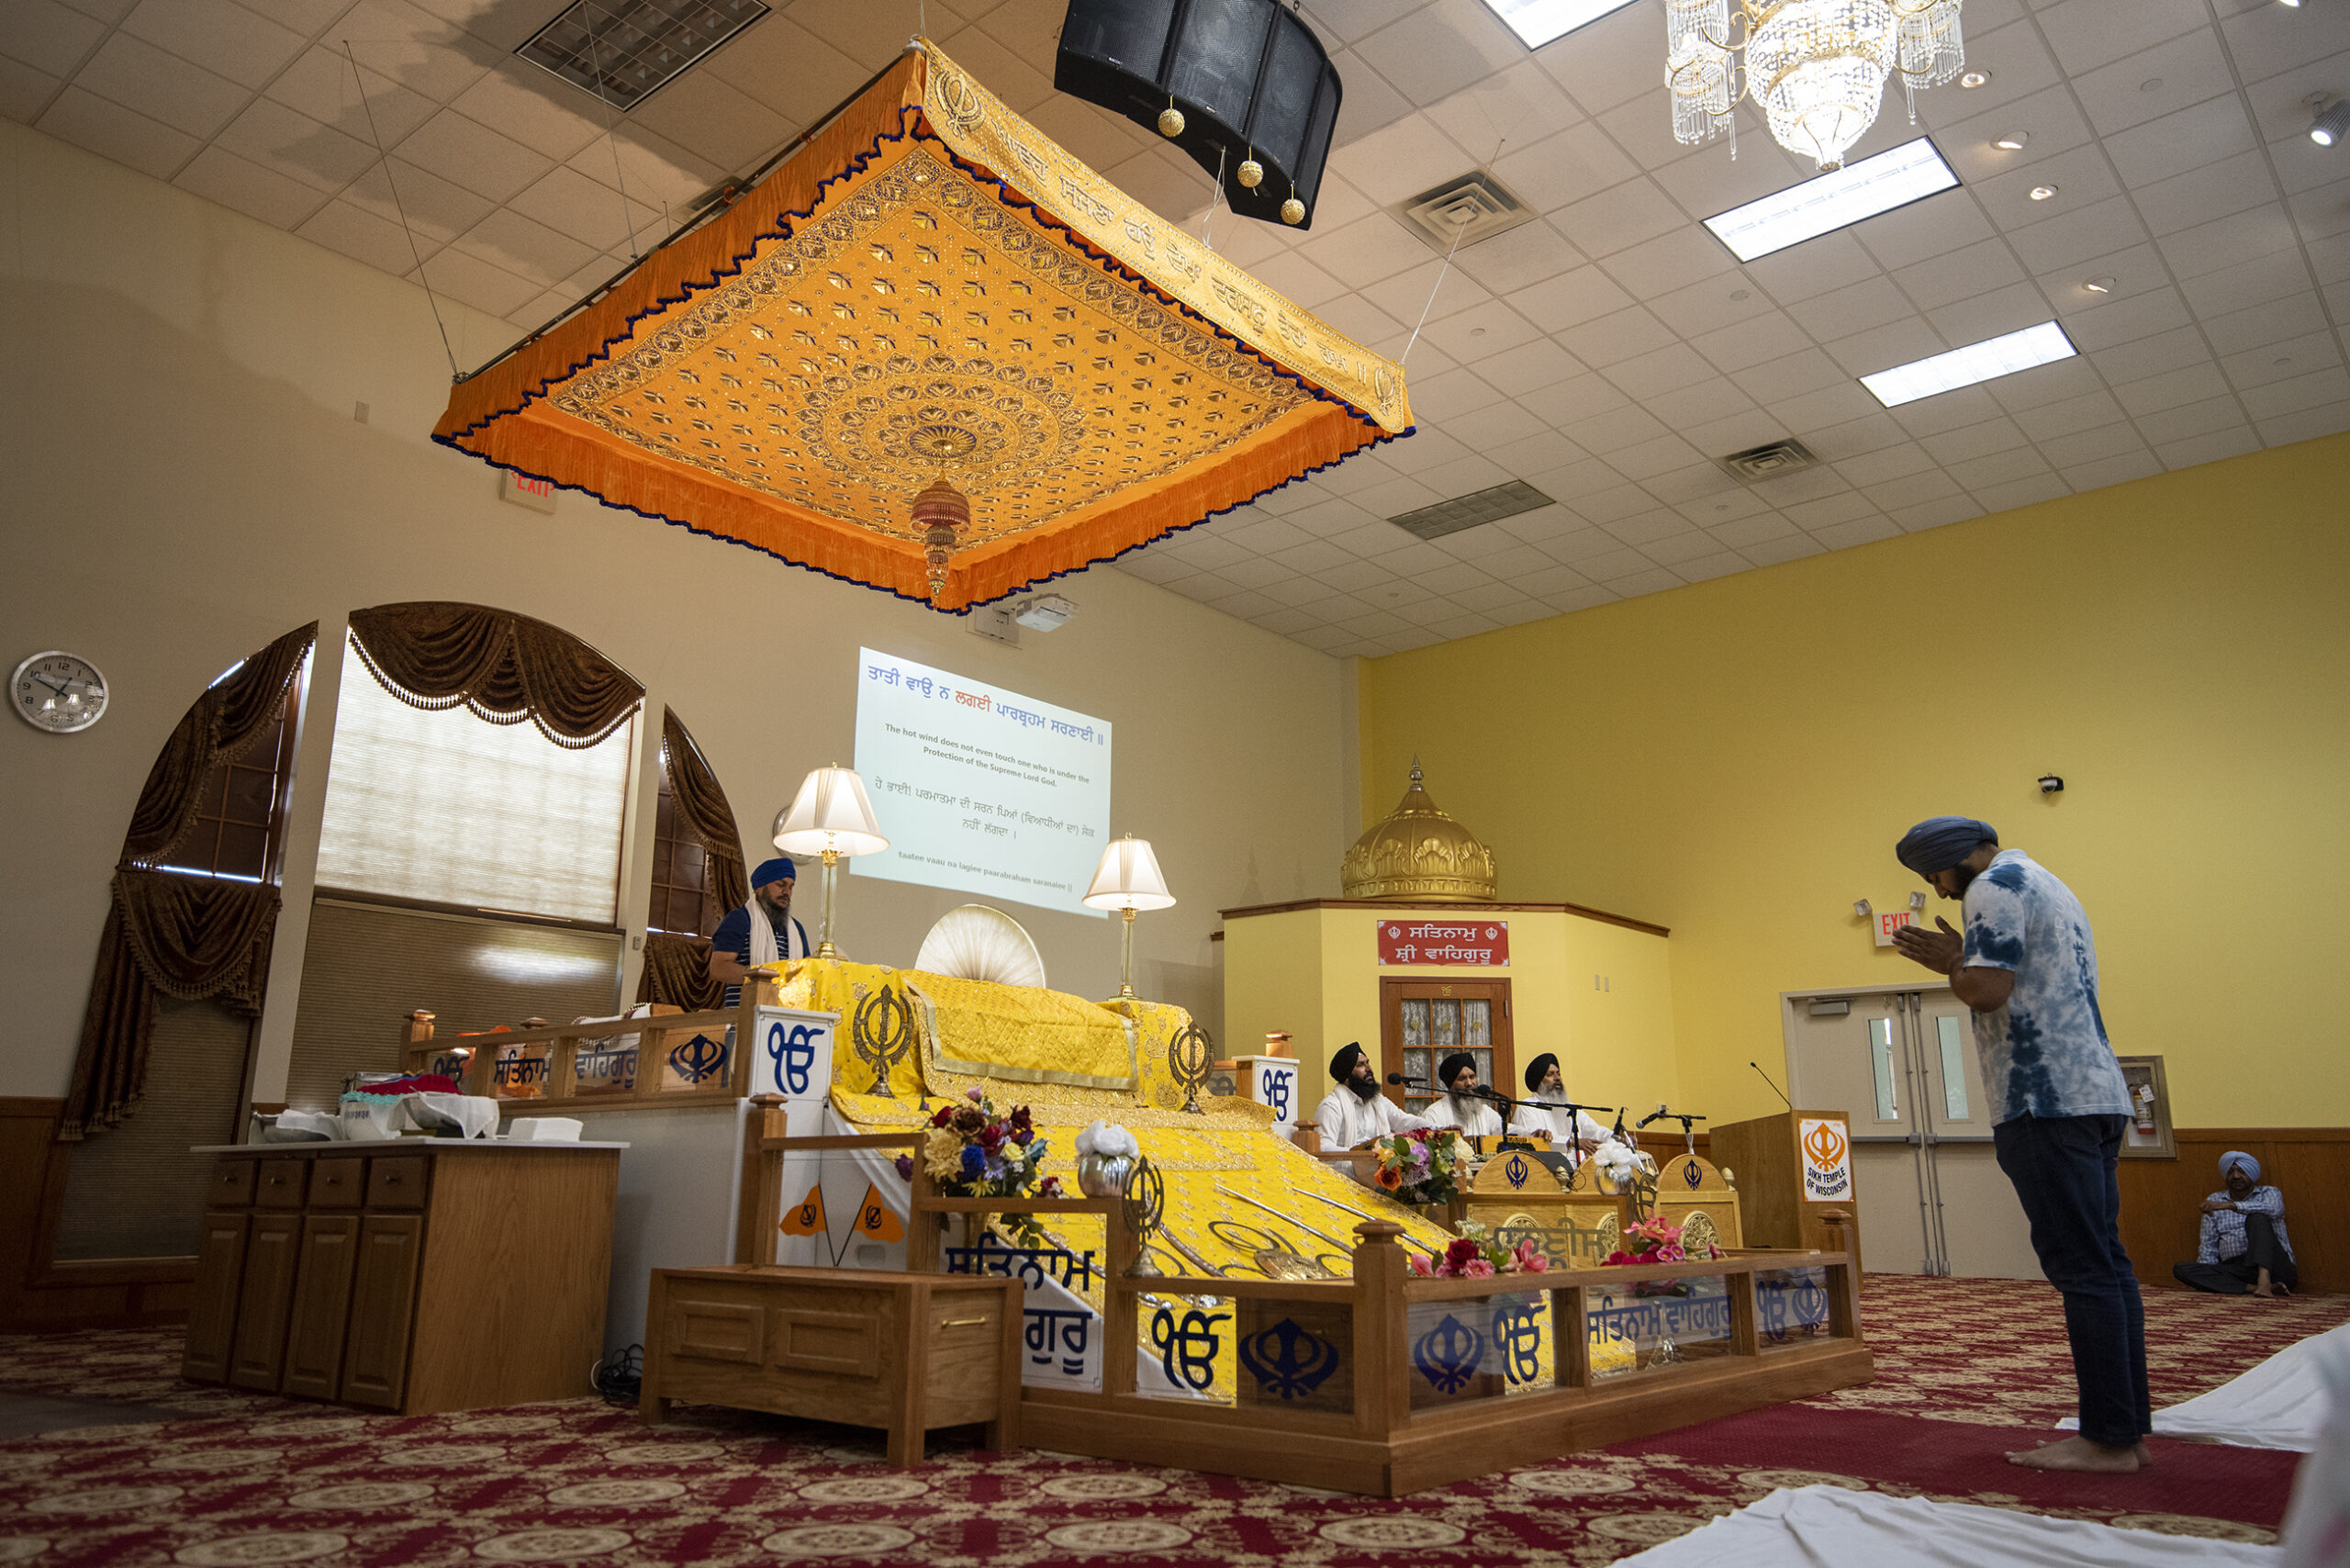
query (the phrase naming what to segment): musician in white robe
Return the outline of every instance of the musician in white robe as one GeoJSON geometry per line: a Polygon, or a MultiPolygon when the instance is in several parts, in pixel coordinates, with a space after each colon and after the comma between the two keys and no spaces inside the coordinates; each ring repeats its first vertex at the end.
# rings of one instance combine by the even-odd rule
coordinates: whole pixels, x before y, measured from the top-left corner
{"type": "MultiPolygon", "coordinates": [[[[1511,1133],[1549,1133],[1553,1149],[1565,1153],[1575,1144],[1574,1157],[1578,1161],[1607,1136],[1607,1129],[1587,1112],[1550,1109],[1537,1103],[1520,1102],[1510,1120],[1511,1133]]],[[[1529,1062],[1524,1076],[1532,1102],[1558,1102],[1566,1098],[1558,1058],[1545,1051],[1529,1062]]]]}
{"type": "Polygon", "coordinates": [[[1493,1103],[1476,1092],[1480,1088],[1474,1058],[1466,1051],[1450,1054],[1439,1065],[1438,1076],[1447,1093],[1429,1108],[1431,1119],[1438,1126],[1450,1126],[1470,1137],[1499,1137],[1504,1131],[1503,1117],[1493,1103]]]}
{"type": "Polygon", "coordinates": [[[1320,1103],[1313,1118],[1325,1149],[1359,1149],[1375,1139],[1437,1125],[1406,1112],[1384,1095],[1368,1056],[1357,1041],[1343,1047],[1332,1057],[1328,1069],[1335,1086],[1320,1103]]]}

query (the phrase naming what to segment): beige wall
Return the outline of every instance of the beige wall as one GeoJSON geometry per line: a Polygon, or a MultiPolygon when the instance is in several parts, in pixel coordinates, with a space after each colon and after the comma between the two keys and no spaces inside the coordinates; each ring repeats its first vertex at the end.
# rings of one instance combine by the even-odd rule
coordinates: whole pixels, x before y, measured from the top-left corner
{"type": "MultiPolygon", "coordinates": [[[[962,622],[566,494],[551,518],[498,500],[495,472],[425,440],[447,396],[448,365],[422,291],[14,124],[0,123],[0,290],[10,366],[0,419],[9,558],[0,594],[8,662],[53,646],[90,656],[110,678],[114,706],[92,732],[64,739],[0,723],[0,812],[7,898],[0,902],[0,986],[13,1014],[0,1094],[61,1094],[77,1039],[114,856],[148,767],[171,727],[214,675],[288,628],[320,618],[331,637],[350,608],[408,599],[464,599],[524,611],[574,631],[646,683],[652,712],[674,705],[711,758],[753,848],[807,767],[852,757],[856,650],[867,644],[1108,719],[1117,727],[1113,829],[1151,838],[1181,903],[1137,923],[1137,988],[1218,1017],[1209,935],[1220,907],[1333,893],[1353,774],[1341,663],[1102,567],[1055,585],[1082,607],[1069,626],[1009,650],[968,634],[962,622]]],[[[909,962],[931,921],[970,895],[845,878],[840,941],[859,958],[909,962]]],[[[1060,988],[1103,996],[1116,988],[1115,924],[1018,907],[1060,988]]],[[[511,328],[442,303],[458,363],[476,364],[511,339],[511,328]]],[[[315,835],[321,747],[306,743],[295,817],[315,835]]],[[[282,940],[273,994],[292,994],[297,929],[282,940]]],[[[281,1055],[291,1023],[274,1007],[264,1036],[281,1055]]]]}

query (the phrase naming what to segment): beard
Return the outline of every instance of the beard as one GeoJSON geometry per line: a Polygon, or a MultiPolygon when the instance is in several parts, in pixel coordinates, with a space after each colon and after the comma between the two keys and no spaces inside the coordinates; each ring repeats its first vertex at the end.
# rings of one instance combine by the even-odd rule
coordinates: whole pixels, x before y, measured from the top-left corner
{"type": "Polygon", "coordinates": [[[763,890],[758,895],[771,916],[778,916],[788,914],[791,901],[789,893],[786,892],[780,898],[772,896],[763,890]]]}
{"type": "Polygon", "coordinates": [[[1348,1078],[1346,1085],[1362,1101],[1366,1102],[1379,1096],[1380,1086],[1374,1074],[1363,1072],[1348,1078]]]}

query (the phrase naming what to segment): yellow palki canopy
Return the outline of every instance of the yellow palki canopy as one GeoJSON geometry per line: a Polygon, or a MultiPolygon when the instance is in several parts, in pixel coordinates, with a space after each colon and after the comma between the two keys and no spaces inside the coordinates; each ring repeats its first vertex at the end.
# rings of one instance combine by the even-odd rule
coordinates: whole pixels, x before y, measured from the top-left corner
{"type": "Polygon", "coordinates": [[[456,386],[434,439],[501,465],[822,571],[958,611],[1149,543],[1411,428],[1403,374],[1132,200],[1004,106],[925,39],[816,136],[722,215],[650,256],[595,301],[456,386]]]}

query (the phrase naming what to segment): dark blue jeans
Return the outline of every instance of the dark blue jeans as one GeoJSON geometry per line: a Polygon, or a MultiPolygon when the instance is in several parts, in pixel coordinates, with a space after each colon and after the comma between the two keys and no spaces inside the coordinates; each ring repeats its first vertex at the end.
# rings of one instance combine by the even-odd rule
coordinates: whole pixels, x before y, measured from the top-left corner
{"type": "Polygon", "coordinates": [[[1993,1130],[1998,1164],[2011,1181],[2029,1222],[2032,1245],[2048,1281],[2061,1292],[2078,1390],[2081,1433],[2096,1442],[2128,1447],[2152,1429],[2142,1305],[2137,1282],[2119,1235],[2118,1158],[2126,1118],[2120,1115],[2038,1118],[2027,1115],[2000,1124],[1993,1130]]]}

